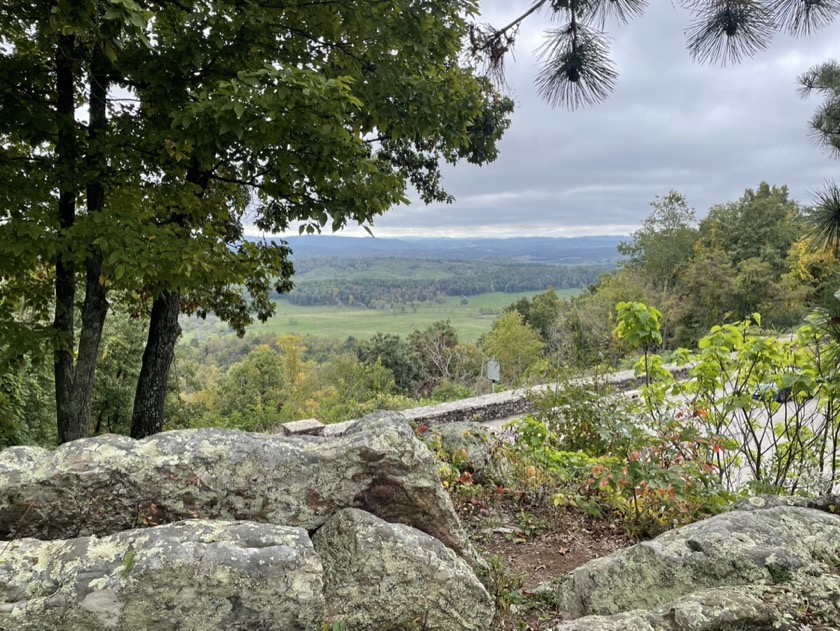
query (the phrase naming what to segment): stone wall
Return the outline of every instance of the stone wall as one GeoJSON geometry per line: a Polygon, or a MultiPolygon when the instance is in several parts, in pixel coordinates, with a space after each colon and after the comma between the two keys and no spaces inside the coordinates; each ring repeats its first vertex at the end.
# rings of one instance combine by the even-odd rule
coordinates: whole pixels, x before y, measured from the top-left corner
{"type": "MultiPolygon", "coordinates": [[[[528,413],[532,408],[530,395],[562,386],[555,383],[495,393],[456,401],[404,410],[400,413],[412,423],[432,426],[458,422],[484,422],[511,418],[528,413]]],[[[280,431],[291,433],[301,433],[331,435],[341,434],[355,423],[355,420],[328,426],[324,426],[312,419],[284,424],[280,431]]],[[[631,370],[604,375],[603,380],[626,392],[640,386],[643,381],[631,370]]],[[[688,376],[689,367],[668,366],[668,368],[677,379],[684,379],[688,376]]]]}

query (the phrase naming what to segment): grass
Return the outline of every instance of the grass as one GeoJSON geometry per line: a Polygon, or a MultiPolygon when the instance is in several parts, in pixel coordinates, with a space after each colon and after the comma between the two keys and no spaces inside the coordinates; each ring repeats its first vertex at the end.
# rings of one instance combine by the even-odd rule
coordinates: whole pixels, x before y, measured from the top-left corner
{"type": "MultiPolygon", "coordinates": [[[[461,298],[449,297],[442,303],[423,303],[417,306],[416,311],[406,305],[403,310],[378,310],[359,308],[327,306],[295,306],[284,300],[278,300],[275,316],[265,323],[258,323],[249,328],[248,333],[282,335],[288,334],[307,335],[343,340],[350,336],[363,339],[368,338],[379,332],[406,336],[416,329],[423,329],[434,322],[449,319],[463,341],[474,342],[484,333],[490,330],[493,322],[503,308],[523,297],[531,297],[541,292],[532,291],[519,293],[487,293],[468,297],[466,306],[461,304],[461,298]]],[[[226,326],[209,318],[207,322],[192,320],[183,324],[182,344],[194,338],[203,339],[214,336],[232,334],[226,326]]],[[[569,289],[556,292],[562,297],[574,296],[580,289],[569,289]]]]}

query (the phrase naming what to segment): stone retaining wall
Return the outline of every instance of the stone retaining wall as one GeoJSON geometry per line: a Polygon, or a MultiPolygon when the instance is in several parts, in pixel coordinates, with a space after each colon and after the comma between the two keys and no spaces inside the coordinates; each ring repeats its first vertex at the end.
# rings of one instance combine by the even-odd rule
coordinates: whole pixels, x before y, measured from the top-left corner
{"type": "MultiPolygon", "coordinates": [[[[414,423],[432,426],[457,422],[485,422],[519,416],[530,412],[532,408],[530,395],[561,386],[555,383],[495,393],[456,401],[404,410],[400,412],[405,418],[414,423]]],[[[282,425],[280,430],[289,433],[301,433],[331,435],[341,434],[356,422],[352,421],[325,426],[314,427],[310,418],[304,422],[298,421],[282,425]],[[301,429],[296,428],[300,423],[301,429]]],[[[641,385],[642,379],[631,370],[604,375],[603,380],[621,390],[631,390],[641,385]]],[[[669,366],[668,368],[677,380],[687,378],[690,367],[669,366]]]]}
{"type": "MultiPolygon", "coordinates": [[[[502,392],[429,406],[403,410],[402,414],[409,420],[419,424],[436,425],[462,421],[481,422],[503,419],[528,413],[532,408],[530,395],[556,388],[562,385],[554,383],[502,392]]],[[[631,390],[640,386],[643,380],[635,375],[634,371],[628,370],[605,375],[603,379],[620,390],[631,390]]],[[[687,377],[688,367],[668,367],[674,376],[679,379],[687,377]]]]}

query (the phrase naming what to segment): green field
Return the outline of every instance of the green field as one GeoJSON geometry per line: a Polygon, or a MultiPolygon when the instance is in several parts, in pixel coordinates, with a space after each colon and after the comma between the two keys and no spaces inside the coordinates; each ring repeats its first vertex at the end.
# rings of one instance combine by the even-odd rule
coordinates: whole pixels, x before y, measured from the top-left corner
{"type": "MultiPolygon", "coordinates": [[[[406,336],[416,329],[422,329],[436,321],[449,319],[462,341],[475,342],[479,336],[490,329],[494,320],[504,307],[523,297],[531,297],[541,292],[506,293],[494,292],[467,297],[467,305],[461,305],[461,298],[449,297],[442,303],[422,303],[416,307],[416,311],[406,304],[405,310],[379,310],[329,306],[311,306],[307,307],[292,305],[284,300],[278,300],[275,316],[265,323],[257,323],[248,330],[249,334],[283,334],[309,335],[343,340],[350,336],[358,338],[368,338],[379,332],[406,336]]],[[[191,320],[182,324],[184,331],[182,342],[233,333],[219,322],[191,320]]],[[[558,295],[566,297],[580,293],[579,289],[558,290],[558,295]]]]}

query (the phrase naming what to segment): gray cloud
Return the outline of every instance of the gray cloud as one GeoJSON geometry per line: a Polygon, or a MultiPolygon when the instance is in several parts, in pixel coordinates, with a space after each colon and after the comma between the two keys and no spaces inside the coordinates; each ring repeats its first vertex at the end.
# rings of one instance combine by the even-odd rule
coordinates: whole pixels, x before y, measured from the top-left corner
{"type": "MultiPolygon", "coordinates": [[[[539,15],[523,28],[514,59],[507,62],[507,78],[517,107],[510,130],[502,141],[500,157],[494,164],[480,168],[465,164],[446,169],[446,185],[458,200],[452,205],[413,205],[393,209],[377,220],[373,231],[377,236],[434,235],[462,236],[555,235],[626,233],[636,228],[649,212],[649,201],[673,188],[683,193],[702,217],[711,205],[736,200],[746,188],[765,182],[788,185],[794,198],[807,205],[810,191],[820,186],[827,177],[840,176],[840,162],[828,158],[809,139],[807,122],[818,100],[801,101],[796,94],[796,77],[812,65],[840,55],[840,21],[815,36],[799,40],[780,35],[763,54],[726,68],[693,64],[685,48],[684,34],[690,15],[668,3],[657,3],[641,18],[623,27],[606,26],[612,38],[612,55],[620,76],[615,92],[604,104],[573,112],[550,108],[538,98],[533,83],[538,67],[534,53],[544,29],[558,25],[539,15]]],[[[526,5],[505,0],[484,1],[486,18],[496,24],[505,23],[526,5]]]]}

